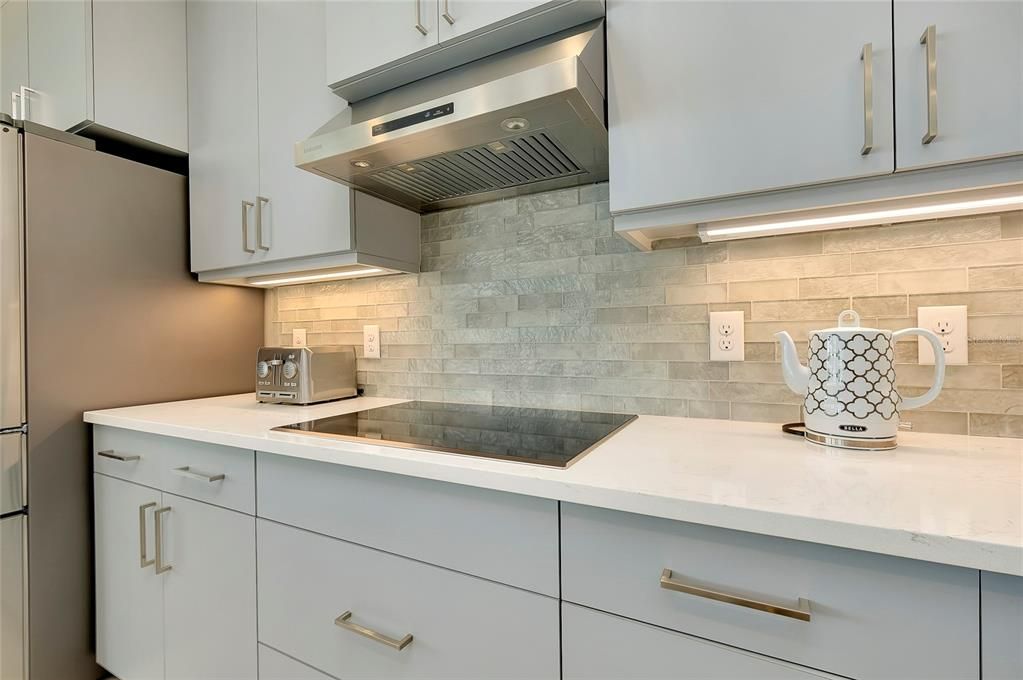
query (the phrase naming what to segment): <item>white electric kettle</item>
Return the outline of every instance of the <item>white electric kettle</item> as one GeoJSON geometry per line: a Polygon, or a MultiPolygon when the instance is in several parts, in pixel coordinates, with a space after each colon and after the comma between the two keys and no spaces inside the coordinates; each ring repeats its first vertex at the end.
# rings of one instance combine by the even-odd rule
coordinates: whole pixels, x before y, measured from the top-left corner
{"type": "Polygon", "coordinates": [[[895,449],[900,411],[922,407],[935,399],[942,388],[945,371],[945,355],[939,338],[933,332],[920,328],[907,328],[895,332],[861,327],[859,313],[846,309],[839,315],[837,327],[814,331],[809,334],[808,368],[799,363],[794,342],[786,331],[775,334],[782,347],[782,365],[785,382],[793,392],[804,395],[803,407],[807,439],[824,445],[863,450],[895,449]],[[902,398],[897,391],[894,361],[894,341],[905,335],[920,335],[927,339],[934,349],[935,363],[934,384],[921,396],[902,398]]]}

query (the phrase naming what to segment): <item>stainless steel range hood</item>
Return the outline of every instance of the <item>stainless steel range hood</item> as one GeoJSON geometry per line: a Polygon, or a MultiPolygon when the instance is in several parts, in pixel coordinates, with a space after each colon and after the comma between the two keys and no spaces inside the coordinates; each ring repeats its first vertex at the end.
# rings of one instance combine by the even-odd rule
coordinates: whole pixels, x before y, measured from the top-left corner
{"type": "Polygon", "coordinates": [[[605,120],[604,21],[597,21],[488,57],[356,103],[296,147],[296,166],[422,213],[492,200],[497,198],[607,180],[608,156],[605,120]]]}

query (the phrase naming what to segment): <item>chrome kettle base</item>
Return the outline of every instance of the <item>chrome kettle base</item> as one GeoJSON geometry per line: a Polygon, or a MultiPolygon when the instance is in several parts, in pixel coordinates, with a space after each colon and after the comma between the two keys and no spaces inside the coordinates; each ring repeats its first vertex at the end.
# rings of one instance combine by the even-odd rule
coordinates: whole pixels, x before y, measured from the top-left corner
{"type": "Polygon", "coordinates": [[[879,438],[875,439],[854,438],[823,434],[807,429],[803,433],[807,440],[821,445],[856,450],[871,451],[890,450],[897,447],[896,437],[879,438]]]}

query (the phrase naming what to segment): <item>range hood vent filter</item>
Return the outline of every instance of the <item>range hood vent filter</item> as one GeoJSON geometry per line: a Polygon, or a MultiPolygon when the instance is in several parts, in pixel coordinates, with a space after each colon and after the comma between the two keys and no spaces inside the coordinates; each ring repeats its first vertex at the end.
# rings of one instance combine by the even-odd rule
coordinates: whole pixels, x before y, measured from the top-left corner
{"type": "Polygon", "coordinates": [[[390,167],[371,174],[367,177],[409,194],[425,203],[429,203],[542,181],[580,174],[584,171],[552,137],[542,131],[510,139],[497,141],[390,167]]]}

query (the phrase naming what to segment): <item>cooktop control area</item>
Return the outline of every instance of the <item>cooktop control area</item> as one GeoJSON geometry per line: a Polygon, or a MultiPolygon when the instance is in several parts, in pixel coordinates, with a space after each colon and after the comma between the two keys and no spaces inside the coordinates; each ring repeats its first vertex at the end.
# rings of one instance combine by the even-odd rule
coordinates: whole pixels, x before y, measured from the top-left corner
{"type": "Polygon", "coordinates": [[[415,401],[278,427],[277,431],[307,434],[365,443],[369,440],[389,445],[476,456],[565,468],[638,416],[633,415],[512,407],[441,403],[415,401]]]}

